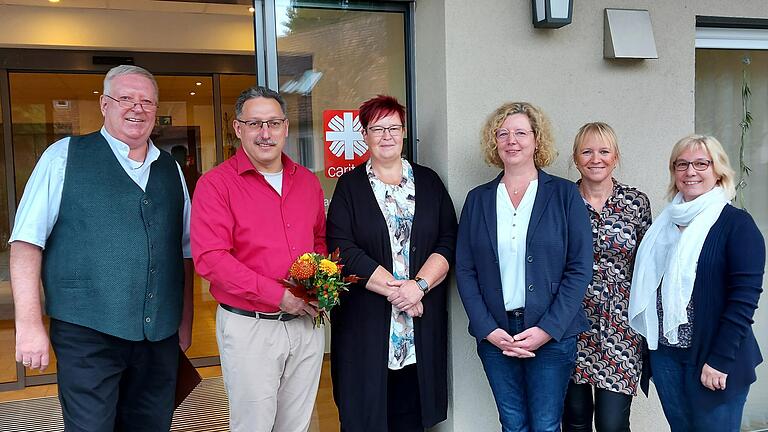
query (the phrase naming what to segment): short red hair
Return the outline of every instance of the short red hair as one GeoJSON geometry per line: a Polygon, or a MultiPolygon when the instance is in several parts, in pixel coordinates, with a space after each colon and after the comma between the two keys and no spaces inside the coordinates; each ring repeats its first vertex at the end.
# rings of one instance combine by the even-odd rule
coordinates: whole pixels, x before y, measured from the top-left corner
{"type": "Polygon", "coordinates": [[[377,96],[364,102],[359,109],[359,118],[362,126],[365,130],[370,123],[393,114],[398,114],[403,125],[405,125],[405,108],[395,97],[384,95],[377,95],[377,96]]]}

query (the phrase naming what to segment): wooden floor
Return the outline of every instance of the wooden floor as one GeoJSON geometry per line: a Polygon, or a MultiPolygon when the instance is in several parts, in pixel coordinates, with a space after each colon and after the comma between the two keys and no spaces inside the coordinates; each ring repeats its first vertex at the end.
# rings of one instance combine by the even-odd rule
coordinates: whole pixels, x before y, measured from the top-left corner
{"type": "MultiPolygon", "coordinates": [[[[194,294],[195,316],[193,330],[193,342],[186,354],[191,358],[217,356],[218,352],[215,334],[215,316],[218,303],[209,295],[209,283],[196,275],[194,283],[194,294]]],[[[0,281],[0,383],[16,381],[17,365],[14,358],[15,335],[12,312],[12,303],[9,283],[0,281]]],[[[323,366],[317,398],[310,428],[311,432],[339,431],[338,412],[332,398],[332,388],[329,361],[325,359],[323,366]]],[[[30,386],[24,389],[0,392],[0,402],[36,398],[57,395],[57,385],[30,386]]],[[[203,377],[213,377],[222,375],[219,366],[198,369],[203,377]]],[[[43,373],[52,374],[56,371],[55,357],[51,349],[51,366],[43,373]]],[[[26,369],[27,377],[41,374],[26,369]]]]}
{"type": "MultiPolygon", "coordinates": [[[[194,294],[195,317],[193,325],[193,344],[187,352],[187,357],[194,358],[217,356],[218,352],[215,334],[215,319],[216,309],[218,304],[209,293],[209,283],[195,274],[194,287],[194,294]]],[[[17,373],[14,350],[15,338],[10,285],[7,281],[0,281],[0,384],[17,381],[17,373]]],[[[50,349],[51,364],[44,374],[52,374],[56,372],[56,361],[54,353],[50,349]]],[[[40,375],[40,372],[27,369],[25,375],[30,376],[40,375]]],[[[44,323],[48,325],[47,316],[44,323]]],[[[0,397],[4,396],[0,392],[0,397]]]]}
{"type": "MultiPolygon", "coordinates": [[[[319,388],[310,426],[309,432],[337,432],[339,429],[338,416],[338,412],[332,398],[332,386],[330,376],[330,367],[328,359],[324,359],[323,368],[321,375],[319,388]]],[[[57,395],[57,386],[53,384],[51,385],[33,386],[22,390],[12,391],[0,392],[0,402],[4,402],[14,400],[29,399],[57,395]]],[[[199,371],[204,378],[215,377],[221,375],[220,367],[214,366],[215,367],[198,368],[199,371]]]]}

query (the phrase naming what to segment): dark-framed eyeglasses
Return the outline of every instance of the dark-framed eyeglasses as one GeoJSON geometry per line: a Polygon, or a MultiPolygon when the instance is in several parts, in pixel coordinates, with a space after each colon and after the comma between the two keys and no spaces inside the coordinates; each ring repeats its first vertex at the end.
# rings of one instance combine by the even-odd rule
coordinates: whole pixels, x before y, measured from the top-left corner
{"type": "Polygon", "coordinates": [[[281,129],[285,123],[287,119],[283,118],[274,119],[266,120],[242,120],[235,118],[236,121],[250,129],[255,130],[261,130],[266,124],[269,130],[276,131],[281,129]]]}
{"type": "Polygon", "coordinates": [[[498,142],[508,142],[513,135],[516,140],[525,140],[528,136],[533,134],[533,130],[525,130],[521,129],[510,131],[504,128],[496,130],[495,137],[498,142]]]}
{"type": "Polygon", "coordinates": [[[704,171],[708,169],[713,161],[704,159],[699,159],[692,161],[688,161],[679,159],[679,160],[674,161],[672,165],[675,171],[683,172],[688,170],[689,165],[693,166],[694,170],[699,171],[704,171]]]}
{"type": "Polygon", "coordinates": [[[141,109],[147,112],[155,112],[158,107],[157,103],[149,101],[145,101],[137,102],[133,100],[129,99],[118,99],[106,94],[104,96],[118,103],[121,108],[128,109],[133,109],[138,104],[141,108],[141,109]]]}
{"type": "Polygon", "coordinates": [[[384,135],[385,131],[388,131],[392,137],[398,137],[402,135],[404,127],[403,125],[392,125],[388,127],[380,126],[372,126],[367,128],[367,132],[374,137],[380,137],[384,135]]]}

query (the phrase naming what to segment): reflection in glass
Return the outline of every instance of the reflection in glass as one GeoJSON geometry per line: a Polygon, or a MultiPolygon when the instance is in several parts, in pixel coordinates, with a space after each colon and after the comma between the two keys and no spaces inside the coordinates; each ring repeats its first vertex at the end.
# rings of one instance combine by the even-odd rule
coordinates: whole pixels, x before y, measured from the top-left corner
{"type": "Polygon", "coordinates": [[[6,184],[4,130],[2,104],[0,104],[0,383],[15,382],[17,378],[15,357],[13,348],[15,341],[13,316],[14,318],[13,305],[9,280],[9,247],[7,242],[10,234],[10,227],[8,219],[7,191],[6,184]]]}
{"type": "Polygon", "coordinates": [[[235,133],[233,123],[235,119],[235,103],[241,92],[257,84],[257,79],[255,75],[220,75],[220,82],[222,122],[223,152],[223,159],[225,160],[234,155],[236,150],[240,147],[240,142],[235,133]]]}
{"type": "Polygon", "coordinates": [[[356,110],[362,102],[379,94],[390,94],[406,104],[405,47],[404,13],[397,13],[320,9],[300,6],[302,2],[277,0],[278,69],[280,90],[287,102],[291,127],[286,152],[295,160],[316,173],[323,186],[327,202],[332,194],[338,173],[329,173],[325,166],[326,141],[323,112],[329,110],[356,110]]]}

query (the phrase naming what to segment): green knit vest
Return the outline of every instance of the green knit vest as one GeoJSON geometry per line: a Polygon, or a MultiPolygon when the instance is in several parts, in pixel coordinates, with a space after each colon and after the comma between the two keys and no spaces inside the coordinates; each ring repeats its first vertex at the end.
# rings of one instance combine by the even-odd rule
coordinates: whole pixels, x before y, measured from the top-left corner
{"type": "Polygon", "coordinates": [[[149,180],[145,192],[127,175],[100,132],[71,138],[70,142],[59,215],[44,249],[42,274],[47,314],[55,319],[83,326],[127,340],[163,340],[178,331],[182,312],[184,277],[182,246],[184,196],[176,163],[168,153],[161,151],[160,156],[151,166],[149,180]]]}

